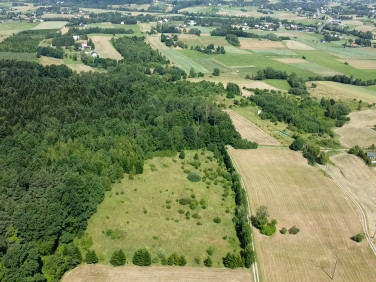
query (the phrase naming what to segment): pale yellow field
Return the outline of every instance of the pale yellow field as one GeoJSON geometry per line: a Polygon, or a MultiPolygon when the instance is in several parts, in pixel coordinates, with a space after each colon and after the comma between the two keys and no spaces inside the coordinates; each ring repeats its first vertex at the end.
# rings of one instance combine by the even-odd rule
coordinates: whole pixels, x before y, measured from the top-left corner
{"type": "Polygon", "coordinates": [[[123,58],[119,52],[115,49],[110,41],[111,39],[110,37],[102,36],[94,36],[90,37],[95,45],[95,52],[97,52],[100,58],[106,58],[118,60],[122,60],[123,58]]]}
{"type": "Polygon", "coordinates": [[[230,117],[236,129],[240,134],[243,138],[249,141],[256,142],[261,145],[281,145],[280,143],[260,128],[239,114],[231,110],[226,110],[227,113],[230,117]]]}
{"type": "Polygon", "coordinates": [[[287,48],[291,49],[292,50],[315,50],[315,49],[303,43],[297,41],[291,40],[286,40],[285,43],[287,48]]]}
{"type": "Polygon", "coordinates": [[[243,49],[249,50],[256,49],[254,50],[263,49],[284,49],[286,48],[283,44],[282,42],[265,40],[259,40],[257,39],[255,40],[241,39],[239,40],[240,44],[240,48],[243,49]]]}
{"type": "Polygon", "coordinates": [[[375,27],[366,25],[360,25],[362,26],[358,26],[353,29],[364,32],[371,31],[372,31],[376,28],[375,27]]]}
{"type": "Polygon", "coordinates": [[[348,62],[349,65],[358,69],[376,69],[376,61],[374,60],[370,60],[352,59],[348,60],[347,58],[345,59],[341,59],[337,60],[343,63],[348,62]]]}
{"type": "Polygon", "coordinates": [[[317,88],[313,89],[309,88],[312,82],[306,83],[310,90],[311,95],[317,97],[321,99],[321,97],[328,98],[332,98],[336,100],[340,99],[347,100],[361,100],[368,103],[376,103],[376,93],[369,90],[362,87],[342,84],[334,82],[326,81],[314,81],[313,83],[317,84],[317,88]],[[375,95],[370,94],[375,93],[375,95]]]}
{"type": "Polygon", "coordinates": [[[250,270],[213,269],[205,268],[177,267],[149,267],[145,268],[139,267],[114,267],[102,265],[83,265],[65,274],[61,282],[90,282],[94,281],[99,282],[122,282],[126,281],[133,282],[142,282],[181,281],[185,282],[200,281],[210,281],[214,282],[221,281],[226,281],[230,282],[239,281],[252,281],[253,278],[251,274],[250,270]]]}
{"type": "Polygon", "coordinates": [[[61,30],[62,35],[66,34],[69,30],[69,28],[67,27],[63,27],[61,30]]]}
{"type": "Polygon", "coordinates": [[[55,64],[53,65],[60,65],[64,64],[64,63],[63,59],[59,59],[43,56],[41,56],[39,60],[39,63],[43,65],[44,66],[51,65],[55,64]]]}
{"type": "Polygon", "coordinates": [[[309,166],[300,152],[296,152],[283,148],[270,148],[251,150],[241,150],[229,149],[230,153],[239,168],[247,189],[252,213],[261,205],[266,205],[271,218],[278,219],[277,229],[284,227],[288,229],[294,225],[301,230],[297,235],[283,235],[278,232],[270,237],[266,237],[254,229],[255,247],[258,255],[262,281],[331,281],[334,265],[338,261],[335,276],[335,281],[376,281],[376,259],[366,241],[359,244],[352,241],[350,237],[362,231],[360,218],[355,209],[349,204],[341,191],[330,178],[325,176],[319,169],[309,166]]]}
{"type": "Polygon", "coordinates": [[[306,63],[306,61],[300,58],[276,58],[278,59],[274,59],[276,60],[283,63],[287,64],[296,63],[306,63]]]}
{"type": "Polygon", "coordinates": [[[73,70],[79,72],[77,73],[84,72],[88,72],[92,71],[94,72],[97,70],[89,66],[82,64],[67,64],[67,66],[73,70]]]}
{"type": "Polygon", "coordinates": [[[376,126],[376,109],[369,109],[369,110],[353,112],[349,114],[350,121],[340,128],[335,129],[335,132],[340,135],[339,141],[343,146],[348,147],[352,147],[356,145],[363,147],[368,147],[375,143],[376,146],[376,131],[372,129],[375,124],[376,126]]]}
{"type": "Polygon", "coordinates": [[[335,166],[330,165],[328,169],[332,176],[334,177],[351,192],[352,196],[360,203],[367,217],[368,229],[371,235],[372,236],[376,230],[376,172],[366,165],[363,160],[356,156],[345,153],[341,153],[330,158],[335,165],[335,166]]]}

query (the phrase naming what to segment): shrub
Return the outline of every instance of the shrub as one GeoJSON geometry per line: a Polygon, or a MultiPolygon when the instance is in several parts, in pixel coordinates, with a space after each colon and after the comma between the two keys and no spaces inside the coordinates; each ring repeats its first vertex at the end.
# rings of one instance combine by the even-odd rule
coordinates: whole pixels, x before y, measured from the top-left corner
{"type": "Polygon", "coordinates": [[[169,256],[167,260],[167,264],[171,266],[173,265],[178,266],[184,266],[186,264],[186,260],[184,256],[180,256],[176,253],[173,253],[173,254],[169,256]]]}
{"type": "Polygon", "coordinates": [[[178,211],[179,214],[184,214],[184,210],[181,209],[179,210],[178,211]]]}
{"type": "Polygon", "coordinates": [[[190,202],[190,207],[193,211],[194,210],[198,207],[199,204],[197,200],[196,199],[192,199],[190,202]]]}
{"type": "Polygon", "coordinates": [[[215,223],[219,224],[221,221],[222,220],[218,217],[214,218],[213,222],[214,220],[214,224],[215,223]]]}
{"type": "Polygon", "coordinates": [[[292,227],[288,230],[289,234],[293,234],[294,235],[296,234],[301,230],[299,229],[295,226],[292,227]]]}
{"type": "Polygon", "coordinates": [[[148,250],[144,247],[137,250],[136,251],[133,257],[132,262],[134,265],[143,266],[150,266],[151,264],[151,256],[148,250]]]}
{"type": "Polygon", "coordinates": [[[185,154],[184,150],[182,150],[179,155],[180,160],[181,159],[185,159],[185,154]]]}
{"type": "Polygon", "coordinates": [[[190,204],[191,200],[192,199],[186,198],[180,198],[178,202],[182,205],[186,205],[190,204]]]}
{"type": "Polygon", "coordinates": [[[98,259],[94,250],[90,251],[91,250],[88,250],[85,257],[85,260],[87,264],[94,264],[98,263],[98,259]]]}
{"type": "Polygon", "coordinates": [[[201,178],[197,173],[189,173],[187,177],[189,181],[194,182],[198,182],[202,179],[201,178]]]}
{"type": "Polygon", "coordinates": [[[239,255],[238,255],[227,253],[227,255],[222,259],[223,263],[223,265],[227,268],[233,268],[231,269],[238,267],[242,267],[243,265],[242,260],[239,255]]]}
{"type": "Polygon", "coordinates": [[[210,257],[207,257],[204,261],[204,265],[207,267],[211,267],[213,263],[210,257]]]}
{"type": "Polygon", "coordinates": [[[199,257],[195,257],[194,260],[196,264],[200,264],[200,258],[199,257]]]}
{"type": "Polygon", "coordinates": [[[251,244],[247,245],[245,249],[241,251],[241,256],[244,262],[244,266],[247,268],[251,268],[250,267],[256,260],[256,256],[254,251],[253,250],[251,244]]]}
{"type": "Polygon", "coordinates": [[[360,234],[357,234],[351,237],[352,240],[356,242],[362,242],[364,240],[365,236],[363,233],[358,233],[360,234]]]}
{"type": "Polygon", "coordinates": [[[280,231],[281,234],[286,234],[287,232],[287,230],[284,226],[280,231]]]}
{"type": "Polygon", "coordinates": [[[210,246],[206,251],[209,256],[212,256],[214,252],[214,247],[210,246]]]}
{"type": "Polygon", "coordinates": [[[111,265],[116,266],[120,266],[125,264],[126,260],[126,258],[124,252],[120,249],[116,251],[115,250],[110,260],[111,265]]]}
{"type": "Polygon", "coordinates": [[[215,76],[219,76],[220,75],[220,71],[219,68],[214,68],[213,71],[212,75],[215,76]]]}

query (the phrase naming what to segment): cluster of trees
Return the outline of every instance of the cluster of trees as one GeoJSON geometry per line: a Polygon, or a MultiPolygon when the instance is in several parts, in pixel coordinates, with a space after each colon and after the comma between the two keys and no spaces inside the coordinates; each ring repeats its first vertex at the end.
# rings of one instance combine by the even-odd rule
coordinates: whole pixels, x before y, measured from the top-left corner
{"type": "MultiPolygon", "coordinates": [[[[81,263],[82,257],[72,240],[86,228],[88,219],[95,213],[98,204],[103,200],[105,191],[111,189],[111,184],[123,177],[123,173],[136,174],[143,172],[144,159],[152,156],[155,151],[207,148],[215,151],[227,144],[241,148],[253,147],[258,145],[243,140],[236,131],[229,117],[214,104],[213,94],[225,94],[225,89],[210,82],[191,83],[187,81],[169,82],[157,76],[144,75],[145,68],[141,56],[145,58],[145,64],[164,59],[144,48],[143,42],[130,38],[117,41],[119,50],[134,40],[142,53],[123,57],[131,63],[117,66],[105,73],[90,73],[76,74],[64,65],[44,67],[36,63],[0,61],[0,164],[1,168],[0,175],[0,215],[2,223],[0,227],[0,252],[2,278],[9,281],[44,280],[58,280],[65,271],[81,263]]],[[[243,234],[246,227],[240,224],[238,219],[237,227],[239,234],[243,234]]],[[[241,202],[247,203],[244,195],[241,202]]]]}
{"type": "Polygon", "coordinates": [[[47,31],[43,30],[29,30],[27,31],[23,31],[13,35],[5,39],[4,41],[0,42],[0,52],[12,52],[19,53],[23,52],[28,53],[34,53],[36,52],[40,42],[45,38],[47,31]]]}
{"type": "Polygon", "coordinates": [[[285,122],[298,128],[298,132],[307,133],[327,133],[332,135],[331,127],[335,125],[335,120],[325,116],[326,109],[321,106],[319,102],[309,97],[305,97],[300,99],[289,96],[284,96],[273,91],[269,92],[268,90],[256,90],[254,95],[249,97],[250,100],[263,109],[262,113],[260,114],[260,118],[265,119],[269,119],[273,122],[285,122]]]}
{"type": "Polygon", "coordinates": [[[372,163],[371,159],[367,156],[366,152],[365,152],[357,145],[349,149],[348,153],[351,154],[353,154],[363,159],[364,161],[367,165],[371,165],[372,163]]]}
{"type": "Polygon", "coordinates": [[[257,72],[252,78],[256,80],[273,79],[281,79],[286,80],[288,76],[286,72],[284,71],[276,70],[271,67],[268,67],[262,70],[258,70],[257,72]]]}
{"type": "Polygon", "coordinates": [[[367,47],[371,47],[372,45],[372,43],[370,39],[358,38],[359,39],[355,39],[355,43],[359,45],[367,47]]]}
{"type": "Polygon", "coordinates": [[[67,48],[74,45],[75,41],[72,35],[66,34],[65,35],[55,36],[52,40],[52,46],[59,48],[63,47],[63,46],[67,48]]]}
{"type": "Polygon", "coordinates": [[[256,215],[251,217],[251,221],[253,226],[260,230],[261,233],[265,235],[269,236],[273,235],[276,231],[276,228],[277,220],[274,219],[269,222],[268,219],[269,215],[266,206],[261,206],[256,210],[256,215]]]}
{"type": "Polygon", "coordinates": [[[110,22],[114,24],[121,24],[123,21],[125,25],[126,24],[132,25],[133,24],[137,24],[137,22],[147,22],[156,21],[156,17],[152,15],[148,14],[141,14],[136,16],[126,15],[122,15],[122,13],[118,12],[108,12],[104,13],[90,13],[89,18],[83,17],[77,18],[73,18],[69,20],[71,26],[77,26],[81,24],[99,23],[104,22],[110,22]]]}
{"type": "Polygon", "coordinates": [[[188,34],[194,34],[198,36],[202,35],[201,34],[201,30],[197,28],[191,28],[190,30],[189,28],[188,34]]]}
{"type": "Polygon", "coordinates": [[[60,48],[44,47],[38,47],[37,50],[37,55],[38,59],[40,56],[46,56],[56,58],[63,59],[64,55],[64,50],[60,48]]]}
{"type": "Polygon", "coordinates": [[[226,34],[225,39],[232,45],[236,46],[240,46],[240,43],[238,38],[237,35],[231,34],[226,34]]]}
{"type": "Polygon", "coordinates": [[[287,82],[288,82],[290,86],[289,93],[295,95],[304,95],[309,94],[306,87],[305,82],[306,84],[306,80],[301,77],[297,76],[296,73],[292,72],[287,78],[287,82]]]}
{"type": "Polygon", "coordinates": [[[226,97],[230,99],[235,97],[241,95],[241,91],[239,86],[237,84],[230,82],[229,82],[226,87],[226,91],[227,91],[226,97]]]}
{"type": "Polygon", "coordinates": [[[162,33],[161,36],[161,42],[164,42],[167,47],[175,46],[173,47],[179,47],[183,49],[187,49],[188,47],[188,45],[181,41],[178,41],[178,36],[176,34],[172,36],[166,36],[166,35],[162,33]]]}
{"type": "Polygon", "coordinates": [[[197,51],[201,52],[205,54],[225,54],[226,52],[224,48],[224,46],[218,46],[215,48],[214,44],[210,44],[203,48],[202,46],[198,46],[198,45],[195,47],[191,46],[191,49],[193,49],[197,51]]]}
{"type": "Polygon", "coordinates": [[[157,23],[156,30],[159,33],[180,33],[181,31],[174,25],[167,22],[162,22],[164,23],[157,23]]]}
{"type": "Polygon", "coordinates": [[[333,99],[328,99],[322,98],[320,102],[321,106],[326,109],[325,116],[326,116],[332,119],[337,119],[336,124],[337,127],[341,127],[343,126],[345,122],[350,120],[350,118],[346,117],[350,112],[350,107],[346,104],[341,102],[337,102],[333,99]]]}
{"type": "Polygon", "coordinates": [[[303,157],[305,157],[310,165],[313,165],[317,163],[324,165],[328,162],[329,158],[329,157],[325,152],[321,151],[320,152],[320,147],[314,144],[310,143],[306,143],[301,137],[297,136],[296,135],[295,139],[289,147],[291,150],[298,151],[302,151],[303,153],[303,157]]]}
{"type": "Polygon", "coordinates": [[[134,34],[134,33],[133,29],[116,28],[110,28],[90,27],[86,27],[85,29],[81,29],[73,27],[71,27],[68,32],[67,34],[72,35],[85,35],[94,33],[111,34],[134,34]]]}
{"type": "Polygon", "coordinates": [[[371,40],[373,39],[373,35],[371,31],[367,31],[365,32],[355,29],[350,30],[349,27],[350,26],[345,26],[330,24],[332,25],[325,25],[323,29],[325,30],[332,31],[348,35],[351,35],[359,37],[361,39],[367,39],[371,40]]]}
{"type": "Polygon", "coordinates": [[[308,80],[311,81],[330,81],[337,82],[345,84],[350,84],[360,86],[365,86],[376,85],[376,79],[367,80],[365,81],[361,79],[357,78],[352,77],[354,76],[340,75],[336,75],[332,76],[323,76],[309,77],[308,80]]]}

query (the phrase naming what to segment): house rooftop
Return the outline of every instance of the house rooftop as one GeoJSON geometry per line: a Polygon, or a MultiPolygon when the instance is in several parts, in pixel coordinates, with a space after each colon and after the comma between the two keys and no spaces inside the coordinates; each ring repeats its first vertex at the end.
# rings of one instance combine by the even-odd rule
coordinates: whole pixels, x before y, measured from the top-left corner
{"type": "Polygon", "coordinates": [[[376,152],[367,152],[367,157],[374,158],[376,157],[376,152]]]}

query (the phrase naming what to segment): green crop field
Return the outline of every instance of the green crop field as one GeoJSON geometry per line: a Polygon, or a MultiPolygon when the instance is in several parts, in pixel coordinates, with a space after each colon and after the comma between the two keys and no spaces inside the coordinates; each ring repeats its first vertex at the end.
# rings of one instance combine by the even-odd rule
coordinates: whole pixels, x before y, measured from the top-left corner
{"type": "Polygon", "coordinates": [[[0,60],[7,59],[21,61],[37,61],[36,55],[33,53],[20,53],[4,52],[0,52],[0,60]]]}
{"type": "Polygon", "coordinates": [[[41,23],[40,23],[32,29],[36,30],[49,29],[60,29],[65,26],[68,22],[64,21],[46,21],[41,23]]]}
{"type": "Polygon", "coordinates": [[[276,88],[287,91],[290,89],[290,86],[286,80],[276,79],[267,79],[263,81],[270,85],[276,88]]]}
{"type": "Polygon", "coordinates": [[[28,30],[32,29],[40,23],[17,22],[7,22],[5,23],[0,23],[0,36],[9,36],[13,34],[24,30],[28,30]]]}
{"type": "Polygon", "coordinates": [[[97,212],[89,221],[87,233],[93,240],[92,248],[98,254],[101,263],[108,264],[113,251],[120,248],[124,250],[128,261],[130,261],[136,249],[145,245],[149,248],[152,256],[155,260],[155,264],[161,264],[156,255],[163,253],[168,256],[175,252],[186,257],[188,266],[203,265],[203,260],[208,256],[206,250],[210,247],[215,248],[212,257],[214,267],[222,267],[222,258],[227,253],[238,249],[239,244],[232,219],[235,206],[234,197],[229,182],[220,176],[215,177],[218,168],[223,170],[212,157],[212,153],[207,151],[197,151],[201,166],[197,169],[187,163],[193,163],[196,151],[186,151],[186,157],[184,161],[176,157],[156,157],[146,162],[143,175],[136,175],[134,180],[129,180],[127,176],[119,183],[114,185],[111,191],[106,193],[105,199],[99,206],[97,212]],[[214,175],[204,181],[190,182],[187,178],[187,174],[183,170],[195,172],[201,176],[205,175],[204,171],[214,175]],[[177,201],[183,198],[192,199],[202,203],[193,209],[189,205],[182,205],[177,201]],[[220,224],[212,221],[217,217],[221,219],[220,224]],[[199,264],[195,263],[195,258],[200,260],[199,264]],[[226,190],[228,195],[224,196],[226,190]]]}

